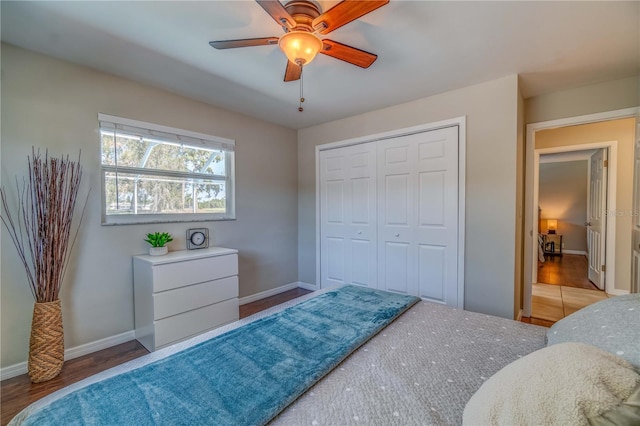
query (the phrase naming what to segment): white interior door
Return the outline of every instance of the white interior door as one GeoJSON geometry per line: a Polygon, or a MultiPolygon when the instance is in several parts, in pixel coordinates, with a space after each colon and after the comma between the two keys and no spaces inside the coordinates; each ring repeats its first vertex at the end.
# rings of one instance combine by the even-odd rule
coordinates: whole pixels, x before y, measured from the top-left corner
{"type": "Polygon", "coordinates": [[[600,149],[592,155],[590,161],[589,194],[587,234],[589,260],[588,279],[603,291],[605,287],[605,274],[601,267],[605,264],[605,252],[606,240],[605,236],[606,226],[606,215],[604,215],[606,208],[607,169],[605,165],[607,158],[607,149],[600,149]]]}
{"type": "Polygon", "coordinates": [[[378,142],[378,287],[391,291],[414,295],[453,306],[457,306],[457,256],[458,216],[458,126],[446,128],[385,140],[378,142]]]}
{"type": "Polygon", "coordinates": [[[634,188],[633,203],[635,215],[633,217],[633,240],[632,262],[633,264],[631,290],[632,293],[640,293],[640,114],[636,119],[635,152],[634,183],[634,188]]]}
{"type": "Polygon", "coordinates": [[[321,288],[344,284],[353,284],[377,288],[376,257],[376,156],[375,142],[328,150],[320,152],[320,180],[321,262],[321,288]]]}

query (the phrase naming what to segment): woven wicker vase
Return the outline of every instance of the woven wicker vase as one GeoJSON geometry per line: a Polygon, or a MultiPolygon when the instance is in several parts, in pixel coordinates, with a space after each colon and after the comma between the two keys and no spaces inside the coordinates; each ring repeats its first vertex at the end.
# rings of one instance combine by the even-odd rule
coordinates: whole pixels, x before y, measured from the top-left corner
{"type": "Polygon", "coordinates": [[[57,376],[60,372],[62,368],[64,360],[64,346],[62,317],[60,299],[52,302],[35,303],[34,308],[30,339],[28,365],[28,373],[32,382],[37,383],[49,380],[57,376]]]}

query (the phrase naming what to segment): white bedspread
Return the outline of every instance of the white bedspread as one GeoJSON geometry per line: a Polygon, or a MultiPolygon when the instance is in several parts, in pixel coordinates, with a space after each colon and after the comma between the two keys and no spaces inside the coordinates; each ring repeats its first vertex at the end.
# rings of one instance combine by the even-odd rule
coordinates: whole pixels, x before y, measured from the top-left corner
{"type": "Polygon", "coordinates": [[[462,423],[462,416],[466,403],[486,379],[511,362],[544,346],[545,328],[452,308],[434,303],[420,302],[354,353],[337,368],[307,392],[273,421],[272,425],[458,425],[462,423]]]}

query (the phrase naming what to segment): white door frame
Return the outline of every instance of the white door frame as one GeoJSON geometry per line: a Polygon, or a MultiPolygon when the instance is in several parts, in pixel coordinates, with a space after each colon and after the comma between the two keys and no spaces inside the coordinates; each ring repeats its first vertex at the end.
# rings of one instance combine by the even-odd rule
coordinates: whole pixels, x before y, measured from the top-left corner
{"type": "Polygon", "coordinates": [[[316,288],[320,289],[320,190],[320,170],[319,155],[320,151],[347,146],[404,136],[458,125],[459,130],[458,139],[458,243],[457,270],[457,294],[458,308],[464,308],[464,274],[465,232],[465,192],[466,160],[466,115],[446,120],[375,134],[315,146],[316,184],[316,288]]]}
{"type": "MultiPolygon", "coordinates": [[[[640,111],[640,107],[630,108],[536,123],[526,125],[525,205],[524,258],[523,317],[531,317],[532,285],[537,278],[537,233],[538,213],[539,161],[541,153],[557,152],[574,151],[580,146],[594,146],[599,144],[576,145],[536,150],[535,146],[535,138],[536,132],[543,130],[631,117],[635,117],[640,111]]],[[[611,223],[615,224],[615,215],[611,215],[612,220],[608,220],[607,231],[608,235],[615,235],[615,227],[611,229],[611,223]]],[[[606,291],[616,295],[611,277],[607,277],[607,281],[612,283],[612,288],[606,283],[606,291]]],[[[610,251],[610,244],[607,240],[607,257],[614,259],[615,247],[610,251]]],[[[612,158],[617,164],[617,157],[611,150],[609,165],[612,165],[612,158]]],[[[608,190],[609,194],[615,194],[615,188],[611,192],[611,182],[616,179],[610,179],[608,190]]],[[[609,147],[603,145],[611,142],[602,142],[599,147],[609,147]]],[[[609,176],[614,175],[610,167],[609,176]]],[[[615,206],[608,205],[609,210],[615,206]]]]}

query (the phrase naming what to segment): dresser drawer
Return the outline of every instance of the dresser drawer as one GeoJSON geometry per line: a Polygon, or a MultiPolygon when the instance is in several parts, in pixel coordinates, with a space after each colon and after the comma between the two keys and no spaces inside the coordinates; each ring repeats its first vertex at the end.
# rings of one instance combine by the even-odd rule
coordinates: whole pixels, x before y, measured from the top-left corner
{"type": "Polygon", "coordinates": [[[202,283],[154,294],[154,320],[158,320],[226,300],[238,297],[238,276],[232,276],[226,278],[202,283]]]}
{"type": "Polygon", "coordinates": [[[164,291],[236,275],[238,274],[238,263],[237,254],[211,257],[191,260],[187,262],[160,264],[153,267],[153,292],[159,292],[164,291]]]}
{"type": "Polygon", "coordinates": [[[155,321],[155,349],[168,345],[219,326],[239,319],[238,303],[238,299],[235,298],[170,317],[155,321]]]}

